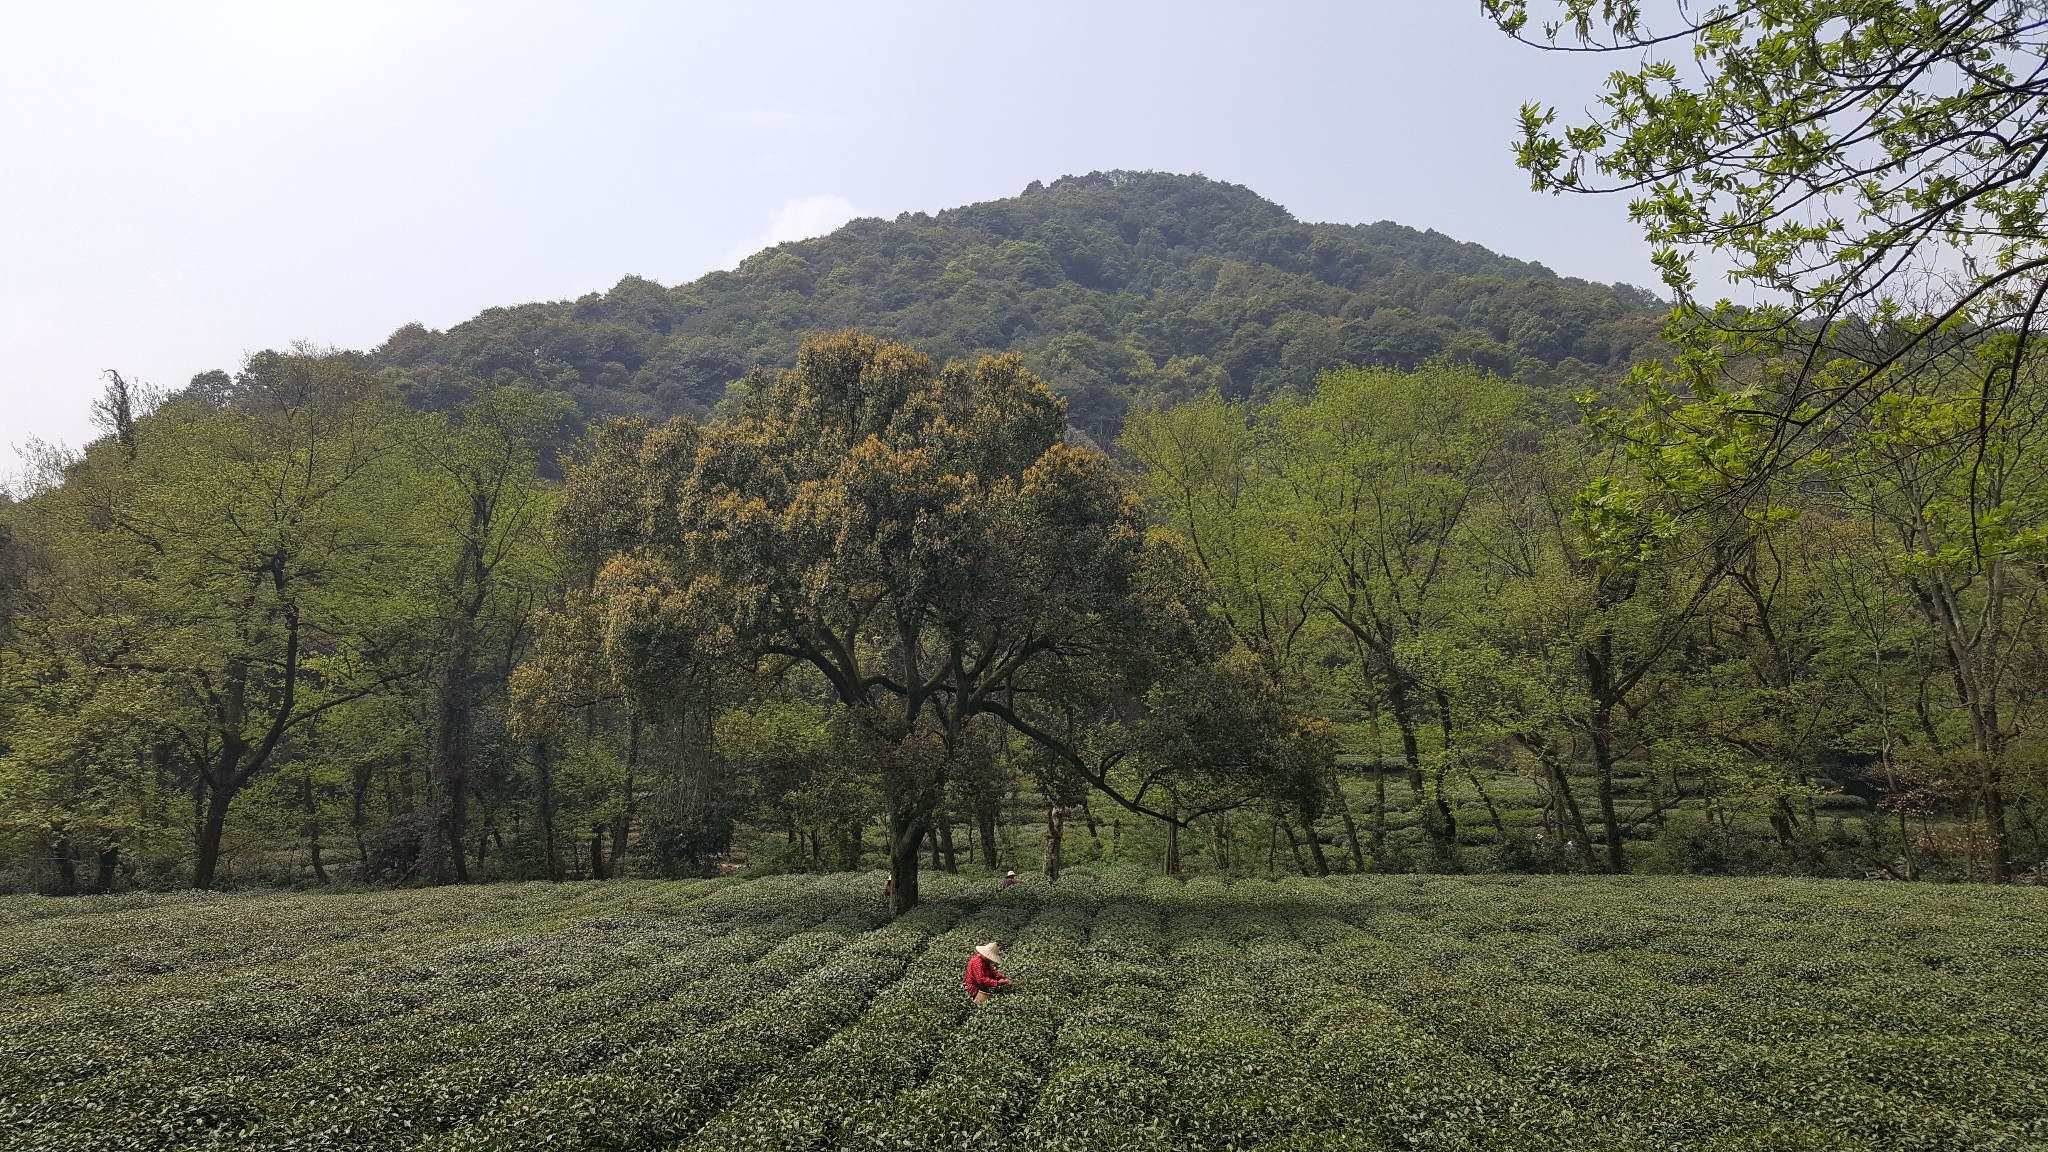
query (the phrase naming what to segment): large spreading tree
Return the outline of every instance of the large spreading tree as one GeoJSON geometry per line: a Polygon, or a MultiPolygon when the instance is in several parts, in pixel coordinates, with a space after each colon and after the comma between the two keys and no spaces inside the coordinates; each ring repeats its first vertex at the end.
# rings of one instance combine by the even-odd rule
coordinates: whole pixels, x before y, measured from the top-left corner
{"type": "Polygon", "coordinates": [[[940,369],[914,348],[850,332],[807,341],[792,371],[751,377],[734,412],[703,427],[677,424],[651,434],[631,462],[611,456],[613,468],[628,468],[642,513],[636,548],[616,554],[596,582],[609,617],[608,644],[625,681],[659,692],[647,673],[682,654],[717,648],[803,666],[819,677],[842,708],[884,796],[895,911],[916,905],[918,852],[976,715],[1008,716],[1034,665],[1056,658],[1076,660],[1118,644],[1127,633],[1145,541],[1143,509],[1099,451],[1066,444],[1064,404],[1011,355],[940,369]]]}

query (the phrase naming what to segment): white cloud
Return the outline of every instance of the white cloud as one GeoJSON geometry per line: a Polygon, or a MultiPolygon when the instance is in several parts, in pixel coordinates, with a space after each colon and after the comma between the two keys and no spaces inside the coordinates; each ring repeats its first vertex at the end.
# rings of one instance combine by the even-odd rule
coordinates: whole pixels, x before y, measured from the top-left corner
{"type": "Polygon", "coordinates": [[[747,257],[764,248],[787,241],[800,240],[827,234],[859,214],[850,202],[837,195],[822,194],[787,201],[765,232],[742,240],[729,251],[722,267],[731,268],[747,257]]]}

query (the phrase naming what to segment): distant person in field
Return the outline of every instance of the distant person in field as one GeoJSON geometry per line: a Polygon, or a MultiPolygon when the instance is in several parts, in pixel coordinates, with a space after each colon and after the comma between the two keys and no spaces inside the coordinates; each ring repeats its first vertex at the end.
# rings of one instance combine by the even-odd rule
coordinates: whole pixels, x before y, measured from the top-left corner
{"type": "Polygon", "coordinates": [[[963,982],[977,1006],[990,1001],[995,992],[1010,985],[1009,979],[998,970],[999,954],[997,942],[992,941],[978,946],[968,963],[963,982]]]}
{"type": "Polygon", "coordinates": [[[1012,870],[1007,872],[1005,877],[1000,886],[1002,888],[1007,888],[1020,882],[1015,871],[1012,870]]]}

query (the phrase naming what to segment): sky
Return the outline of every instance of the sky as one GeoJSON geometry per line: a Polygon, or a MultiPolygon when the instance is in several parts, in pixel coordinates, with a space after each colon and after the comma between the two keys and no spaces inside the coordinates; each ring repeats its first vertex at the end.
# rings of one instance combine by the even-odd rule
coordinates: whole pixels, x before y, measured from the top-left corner
{"type": "Polygon", "coordinates": [[[1647,248],[1618,198],[1538,195],[1511,160],[1518,106],[1532,99],[1583,111],[1617,60],[1547,54],[1509,41],[1481,17],[1477,0],[1383,0],[1132,3],[535,3],[32,3],[0,0],[0,472],[31,439],[77,446],[93,437],[88,410],[108,368],[165,389],[292,341],[366,349],[409,321],[443,329],[489,307],[603,291],[627,273],[680,284],[774,242],[821,234],[853,217],[933,210],[1018,194],[1030,181],[1111,168],[1196,172],[1251,188],[1308,221],[1398,223],[1435,230],[1587,279],[1655,285],[1647,248]]]}

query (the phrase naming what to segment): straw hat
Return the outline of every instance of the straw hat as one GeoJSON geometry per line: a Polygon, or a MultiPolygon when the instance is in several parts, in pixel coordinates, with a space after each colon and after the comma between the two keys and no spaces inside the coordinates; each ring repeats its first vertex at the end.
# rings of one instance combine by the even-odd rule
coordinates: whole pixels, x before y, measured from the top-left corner
{"type": "Polygon", "coordinates": [[[998,945],[994,940],[975,947],[975,952],[993,963],[999,963],[998,945]]]}

